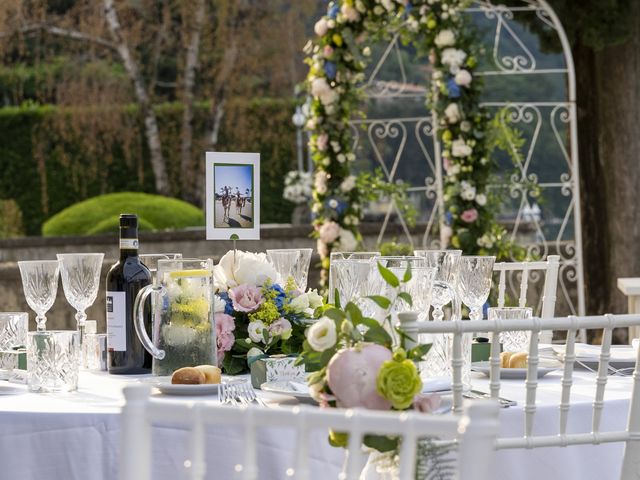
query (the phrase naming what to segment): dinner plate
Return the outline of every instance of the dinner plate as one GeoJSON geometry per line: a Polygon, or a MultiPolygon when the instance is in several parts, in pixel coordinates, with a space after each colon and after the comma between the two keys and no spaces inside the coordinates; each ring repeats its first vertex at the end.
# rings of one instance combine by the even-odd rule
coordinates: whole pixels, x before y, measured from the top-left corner
{"type": "MultiPolygon", "coordinates": [[[[220,384],[171,384],[171,376],[167,376],[165,377],[157,377],[147,382],[159,390],[162,394],[166,395],[183,396],[218,395],[220,384]]],[[[241,383],[246,382],[246,379],[222,378],[222,384],[235,383],[241,383]]]]}
{"type": "MultiPolygon", "coordinates": [[[[500,368],[500,379],[526,379],[527,372],[528,368],[500,368]]],[[[486,361],[481,362],[476,362],[472,363],[472,370],[482,373],[488,377],[490,376],[490,363],[486,361]]],[[[539,366],[537,370],[537,378],[541,378],[551,372],[557,370],[557,367],[539,366]]]]}
{"type": "MultiPolygon", "coordinates": [[[[632,346],[624,345],[611,345],[610,352],[609,368],[616,370],[632,369],[635,365],[636,355],[636,351],[632,346]]],[[[575,348],[576,359],[575,368],[581,368],[591,370],[597,370],[599,366],[600,345],[588,345],[576,343],[575,348]]],[[[561,360],[564,356],[564,345],[554,345],[553,349],[561,360]]]]}
{"type": "Polygon", "coordinates": [[[274,381],[263,383],[260,387],[263,391],[287,395],[295,397],[300,403],[313,404],[317,404],[317,402],[311,397],[308,386],[305,384],[300,382],[286,381],[274,381]]]}

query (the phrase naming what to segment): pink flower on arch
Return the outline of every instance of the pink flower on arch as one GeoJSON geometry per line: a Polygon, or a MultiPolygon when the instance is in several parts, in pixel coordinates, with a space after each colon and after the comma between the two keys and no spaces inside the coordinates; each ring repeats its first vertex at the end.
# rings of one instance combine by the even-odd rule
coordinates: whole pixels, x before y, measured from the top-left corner
{"type": "Polygon", "coordinates": [[[460,217],[462,219],[461,220],[467,223],[472,223],[476,221],[478,217],[478,211],[474,208],[473,208],[463,211],[460,217]]]}

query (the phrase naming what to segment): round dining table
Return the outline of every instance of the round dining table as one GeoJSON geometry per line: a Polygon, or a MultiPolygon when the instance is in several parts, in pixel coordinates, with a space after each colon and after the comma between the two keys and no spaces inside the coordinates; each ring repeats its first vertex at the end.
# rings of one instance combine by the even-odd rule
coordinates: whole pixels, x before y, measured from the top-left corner
{"type": "MultiPolygon", "coordinates": [[[[0,382],[0,478],[28,480],[117,480],[121,426],[120,411],[124,401],[121,389],[127,384],[150,381],[146,376],[114,376],[106,372],[84,372],[80,374],[79,387],[76,392],[61,394],[31,394],[24,385],[0,382]]],[[[604,444],[532,449],[514,449],[498,451],[495,456],[496,479],[589,480],[617,479],[620,473],[623,444],[604,444]]],[[[178,425],[153,424],[153,480],[172,480],[187,478],[188,438],[186,431],[178,425]]],[[[283,428],[262,428],[258,433],[258,457],[261,480],[279,480],[287,477],[286,473],[293,461],[296,444],[295,434],[283,428]]],[[[207,479],[234,479],[234,468],[242,459],[243,439],[241,428],[226,427],[207,430],[207,479]]],[[[534,434],[557,434],[562,373],[555,371],[539,380],[534,434]]],[[[595,374],[585,371],[575,371],[568,426],[568,432],[590,432],[592,404],[595,396],[595,374]]],[[[625,428],[631,393],[632,377],[611,376],[608,380],[602,419],[602,431],[625,428]]],[[[328,445],[326,430],[310,433],[310,465],[313,479],[337,479],[344,459],[344,450],[328,445]]],[[[500,410],[500,437],[522,436],[524,427],[523,409],[525,394],[524,380],[502,380],[501,396],[516,401],[517,405],[500,410]]],[[[293,397],[257,391],[261,398],[272,408],[287,408],[297,403],[293,397]]],[[[163,395],[156,391],[153,400],[168,402],[218,401],[215,397],[182,397],[163,395]]],[[[488,379],[478,373],[472,373],[473,390],[489,391],[488,379]]]]}

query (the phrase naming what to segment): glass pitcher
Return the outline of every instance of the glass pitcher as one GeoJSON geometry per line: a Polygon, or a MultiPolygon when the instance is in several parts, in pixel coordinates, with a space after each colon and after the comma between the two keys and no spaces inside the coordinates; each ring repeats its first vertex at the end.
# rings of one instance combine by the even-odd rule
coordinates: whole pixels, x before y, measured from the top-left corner
{"type": "Polygon", "coordinates": [[[141,290],[136,298],[134,307],[136,332],[143,346],[153,357],[152,374],[157,375],[170,375],[179,368],[205,364],[217,366],[217,351],[212,292],[213,288],[212,282],[213,260],[186,259],[158,260],[157,280],[154,285],[148,285],[141,290]],[[144,326],[144,308],[150,303],[152,307],[152,341],[149,337],[144,326]],[[153,295],[153,301],[147,302],[148,295],[153,295]]]}

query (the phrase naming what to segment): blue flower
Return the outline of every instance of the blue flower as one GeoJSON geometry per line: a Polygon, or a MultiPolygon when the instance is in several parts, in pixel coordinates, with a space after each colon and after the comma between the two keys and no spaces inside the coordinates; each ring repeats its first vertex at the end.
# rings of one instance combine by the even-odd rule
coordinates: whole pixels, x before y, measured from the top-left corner
{"type": "Polygon", "coordinates": [[[334,3],[329,7],[327,15],[329,18],[334,19],[336,18],[339,11],[339,7],[338,5],[334,3]]]}
{"type": "Polygon", "coordinates": [[[338,215],[342,215],[346,210],[348,208],[348,204],[344,201],[338,199],[334,197],[331,197],[325,201],[325,206],[330,209],[334,210],[338,215]]]}
{"type": "Polygon", "coordinates": [[[451,98],[459,98],[461,95],[460,87],[459,86],[455,81],[453,77],[452,77],[447,81],[447,85],[448,95],[451,98]]]}
{"type": "Polygon", "coordinates": [[[282,310],[283,307],[286,300],[286,294],[282,287],[278,284],[274,284],[270,287],[273,291],[277,292],[277,296],[273,299],[274,303],[278,309],[278,310],[282,310]]]}
{"type": "Polygon", "coordinates": [[[451,212],[447,211],[445,215],[445,222],[447,225],[451,225],[453,219],[453,215],[451,212]]]}
{"type": "Polygon", "coordinates": [[[218,294],[219,297],[224,301],[225,301],[225,306],[224,313],[228,315],[233,315],[234,311],[232,301],[229,297],[227,292],[223,292],[218,294]]]}
{"type": "Polygon", "coordinates": [[[488,314],[488,308],[490,307],[490,303],[488,301],[483,305],[482,310],[482,319],[487,318],[488,314]]]}
{"type": "Polygon", "coordinates": [[[334,62],[326,61],[324,65],[324,70],[326,75],[328,79],[332,80],[336,78],[337,68],[336,64],[334,62]]]}

